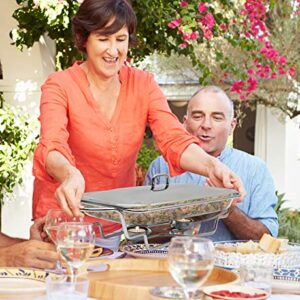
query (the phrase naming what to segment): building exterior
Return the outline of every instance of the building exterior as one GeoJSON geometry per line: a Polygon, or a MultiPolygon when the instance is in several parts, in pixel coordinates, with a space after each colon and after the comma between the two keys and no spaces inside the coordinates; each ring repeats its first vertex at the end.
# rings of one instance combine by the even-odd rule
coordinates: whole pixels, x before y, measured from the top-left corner
{"type": "MultiPolygon", "coordinates": [[[[40,94],[40,86],[48,74],[54,71],[54,58],[55,49],[53,43],[45,37],[40,40],[39,44],[35,44],[32,48],[21,52],[12,45],[9,36],[9,31],[17,25],[11,16],[17,5],[15,1],[9,0],[1,0],[0,5],[0,17],[2,25],[0,29],[0,60],[2,67],[3,79],[0,79],[0,89],[4,94],[5,101],[15,105],[21,105],[32,114],[38,116],[38,106],[40,94]]],[[[300,173],[300,134],[299,123],[289,120],[284,123],[278,121],[270,109],[259,106],[256,112],[254,153],[263,159],[267,164],[274,178],[277,190],[281,193],[285,193],[288,200],[288,206],[295,208],[300,208],[300,188],[298,177],[300,173]]],[[[6,202],[3,208],[2,217],[2,231],[13,236],[27,237],[30,224],[31,216],[32,179],[31,170],[31,161],[29,161],[24,173],[25,186],[16,188],[15,195],[15,200],[6,202]]],[[[171,77],[177,79],[172,81],[161,74],[156,74],[156,78],[166,95],[173,110],[178,113],[183,110],[190,96],[199,88],[196,80],[184,80],[177,74],[171,77]]]]}

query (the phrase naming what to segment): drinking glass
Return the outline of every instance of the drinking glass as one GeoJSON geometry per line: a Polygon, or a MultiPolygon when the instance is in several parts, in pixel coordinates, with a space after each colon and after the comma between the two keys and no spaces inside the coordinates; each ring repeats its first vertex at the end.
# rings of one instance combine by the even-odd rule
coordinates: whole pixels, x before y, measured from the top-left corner
{"type": "MultiPolygon", "coordinates": [[[[58,225],[64,222],[69,222],[73,221],[74,222],[78,222],[83,221],[83,217],[78,217],[70,216],[62,210],[60,209],[51,209],[47,212],[45,220],[44,229],[48,236],[55,245],[56,245],[56,238],[58,227],[58,225]]],[[[55,270],[55,273],[63,273],[63,269],[61,265],[60,261],[57,261],[55,270]]]]}
{"type": "Polygon", "coordinates": [[[57,248],[59,252],[62,257],[66,262],[69,268],[74,282],[79,269],[91,255],[95,245],[95,236],[94,225],[90,223],[82,222],[68,222],[59,224],[56,238],[57,248]]]}
{"type": "Polygon", "coordinates": [[[207,279],[213,268],[214,262],[214,247],[212,242],[206,238],[191,236],[183,236],[179,237],[173,237],[169,246],[167,259],[170,273],[177,283],[183,288],[185,299],[192,299],[197,290],[204,282],[207,279]]]}
{"type": "Polygon", "coordinates": [[[241,265],[239,271],[240,271],[241,283],[246,286],[248,287],[257,288],[263,290],[268,293],[271,294],[272,290],[273,270],[273,264],[265,262],[263,263],[264,264],[253,261],[252,263],[242,264],[241,265]]]}
{"type": "Polygon", "coordinates": [[[78,217],[70,216],[62,210],[60,209],[51,209],[47,212],[45,220],[44,229],[47,234],[53,243],[56,244],[56,237],[59,223],[60,224],[66,222],[79,222],[83,221],[83,217],[78,217]]]}

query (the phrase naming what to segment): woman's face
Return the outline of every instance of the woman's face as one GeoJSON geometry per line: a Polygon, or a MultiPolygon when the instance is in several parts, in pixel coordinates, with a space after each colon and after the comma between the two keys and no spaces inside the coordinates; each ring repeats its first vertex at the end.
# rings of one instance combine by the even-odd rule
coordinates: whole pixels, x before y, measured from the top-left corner
{"type": "Polygon", "coordinates": [[[85,45],[86,49],[87,57],[87,61],[88,67],[94,72],[101,78],[105,80],[113,77],[117,75],[127,56],[129,40],[129,35],[127,27],[124,27],[117,32],[110,35],[103,35],[103,33],[97,31],[90,33],[85,45]]]}

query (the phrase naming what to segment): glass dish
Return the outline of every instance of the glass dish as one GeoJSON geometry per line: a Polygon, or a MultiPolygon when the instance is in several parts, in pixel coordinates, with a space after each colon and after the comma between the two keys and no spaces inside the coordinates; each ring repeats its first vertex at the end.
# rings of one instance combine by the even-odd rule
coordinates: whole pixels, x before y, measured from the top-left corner
{"type": "Polygon", "coordinates": [[[118,189],[107,191],[85,193],[82,199],[83,209],[85,213],[94,217],[105,219],[116,222],[121,222],[120,215],[121,214],[127,225],[138,225],[145,226],[168,223],[174,220],[178,220],[184,218],[188,218],[206,215],[218,212],[224,212],[230,207],[232,200],[240,195],[236,191],[228,189],[215,188],[193,185],[179,185],[170,186],[166,189],[151,190],[149,186],[118,189]]]}

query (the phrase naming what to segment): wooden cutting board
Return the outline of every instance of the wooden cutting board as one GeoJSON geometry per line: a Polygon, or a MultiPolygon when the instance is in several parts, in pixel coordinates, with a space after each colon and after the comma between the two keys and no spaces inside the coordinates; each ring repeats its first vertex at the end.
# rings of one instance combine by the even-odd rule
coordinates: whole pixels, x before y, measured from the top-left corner
{"type": "MultiPolygon", "coordinates": [[[[160,298],[155,298],[149,294],[149,290],[154,287],[167,286],[177,286],[168,271],[167,262],[166,260],[158,259],[121,259],[117,260],[102,260],[98,263],[108,264],[108,270],[103,272],[89,273],[90,284],[89,293],[89,297],[91,297],[103,300],[143,300],[158,299],[160,298]]],[[[220,268],[214,268],[210,276],[204,285],[204,286],[229,283],[238,281],[238,275],[230,271],[220,268]]]]}

